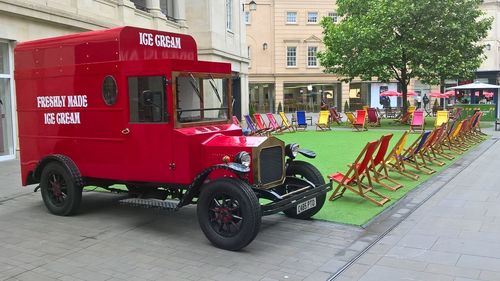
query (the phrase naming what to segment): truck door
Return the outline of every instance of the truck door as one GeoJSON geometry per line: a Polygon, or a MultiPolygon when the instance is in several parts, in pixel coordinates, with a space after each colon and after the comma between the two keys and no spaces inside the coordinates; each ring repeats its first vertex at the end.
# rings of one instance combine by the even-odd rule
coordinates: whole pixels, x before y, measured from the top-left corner
{"type": "Polygon", "coordinates": [[[129,151],[124,152],[128,155],[129,163],[123,163],[127,168],[127,176],[129,181],[152,182],[169,182],[173,174],[169,168],[172,159],[171,136],[173,125],[170,120],[169,106],[170,88],[166,82],[167,78],[161,74],[157,76],[127,76],[129,114],[128,120],[122,132],[125,136],[126,146],[129,151]]]}

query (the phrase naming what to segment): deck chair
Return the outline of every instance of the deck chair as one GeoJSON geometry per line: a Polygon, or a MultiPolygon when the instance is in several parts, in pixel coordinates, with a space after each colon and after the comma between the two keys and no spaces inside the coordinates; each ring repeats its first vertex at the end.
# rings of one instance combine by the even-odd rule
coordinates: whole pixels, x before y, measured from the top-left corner
{"type": "Polygon", "coordinates": [[[379,206],[382,206],[391,199],[374,190],[372,183],[370,174],[365,171],[369,165],[373,165],[372,157],[380,141],[372,141],[367,144],[356,159],[354,163],[350,164],[347,173],[344,174],[340,172],[334,173],[327,177],[332,181],[338,183],[338,185],[329,199],[331,201],[335,200],[343,196],[344,192],[348,189],[356,194],[373,203],[379,206]],[[366,184],[362,182],[362,178],[363,174],[367,179],[368,183],[366,184]]]}
{"type": "Polygon", "coordinates": [[[441,134],[442,129],[442,125],[441,127],[436,128],[432,131],[421,149],[421,157],[426,157],[429,162],[436,165],[441,166],[445,165],[445,162],[439,160],[437,155],[433,149],[433,147],[437,145],[437,142],[441,134]]]}
{"type": "Polygon", "coordinates": [[[394,120],[394,122],[400,122],[402,124],[408,124],[408,120],[409,122],[411,115],[412,117],[412,113],[408,111],[402,115],[400,115],[398,119],[394,120]]]}
{"type": "Polygon", "coordinates": [[[285,128],[285,129],[291,131],[289,132],[294,132],[296,131],[296,127],[291,124],[288,119],[284,112],[279,112],[279,115],[282,121],[282,122],[281,126],[285,128]]]}
{"type": "Polygon", "coordinates": [[[442,126],[438,127],[438,129],[435,143],[431,146],[429,148],[431,152],[434,156],[438,155],[445,159],[450,160],[454,159],[455,157],[444,151],[444,147],[446,142],[447,134],[447,124],[443,124],[442,126]]]}
{"type": "Polygon", "coordinates": [[[440,110],[441,111],[437,111],[436,116],[434,127],[438,127],[442,125],[444,123],[448,123],[449,119],[449,113],[448,111],[440,110]]]}
{"type": "Polygon", "coordinates": [[[256,126],[250,116],[251,115],[244,115],[245,121],[247,125],[247,129],[248,129],[250,133],[248,134],[253,135],[261,135],[266,133],[265,130],[259,129],[256,126]]]}
{"type": "Polygon", "coordinates": [[[463,109],[460,107],[458,107],[454,109],[450,117],[448,118],[451,120],[456,120],[460,119],[463,109]]]}
{"type": "Polygon", "coordinates": [[[356,129],[356,131],[362,131],[367,130],[366,125],[366,118],[367,112],[364,110],[357,110],[356,113],[356,118],[354,123],[352,123],[353,127],[353,129],[356,129]]]}
{"type": "Polygon", "coordinates": [[[345,113],[347,118],[348,123],[350,126],[350,127],[354,129],[354,124],[356,121],[354,114],[351,112],[347,112],[345,113]]]}
{"type": "Polygon", "coordinates": [[[380,119],[378,115],[377,110],[374,108],[369,108],[367,109],[368,121],[368,125],[375,126],[380,126],[380,119]]]}
{"type": "Polygon", "coordinates": [[[327,131],[327,130],[331,130],[330,126],[329,117],[329,111],[323,110],[321,112],[320,110],[318,121],[316,124],[316,130],[327,131]]]}
{"type": "Polygon", "coordinates": [[[412,119],[410,125],[410,132],[416,132],[415,128],[416,130],[417,128],[420,132],[424,131],[425,122],[424,113],[422,110],[416,110],[413,114],[412,119]]]}
{"type": "Polygon", "coordinates": [[[241,127],[240,121],[239,121],[237,117],[233,115],[232,118],[232,120],[233,124],[238,126],[241,127]]]}
{"type": "Polygon", "coordinates": [[[480,124],[481,116],[482,118],[483,114],[481,111],[478,111],[474,114],[476,114],[476,119],[474,119],[472,125],[472,129],[474,133],[481,136],[485,136],[486,134],[481,131],[480,124]]]}
{"type": "Polygon", "coordinates": [[[362,110],[367,111],[369,107],[370,106],[362,106],[362,110]]]}
{"type": "Polygon", "coordinates": [[[267,119],[268,117],[270,127],[272,128],[274,132],[281,134],[286,129],[284,126],[280,126],[272,113],[266,113],[267,119]]]}
{"type": "Polygon", "coordinates": [[[407,112],[411,114],[416,111],[416,106],[408,106],[407,112]]]}
{"type": "Polygon", "coordinates": [[[429,167],[426,162],[423,153],[423,149],[426,142],[432,131],[424,131],[412,144],[409,148],[404,151],[406,152],[402,155],[404,163],[414,168],[419,171],[423,172],[430,175],[436,172],[436,171],[429,167]]]}
{"type": "Polygon", "coordinates": [[[341,115],[339,114],[335,108],[336,107],[331,107],[329,108],[330,116],[330,121],[331,123],[335,122],[340,125],[341,125],[342,121],[341,115]]]}
{"type": "Polygon", "coordinates": [[[263,119],[261,114],[257,113],[256,113],[252,116],[254,116],[255,124],[257,128],[258,129],[263,131],[269,134],[274,131],[274,129],[266,125],[263,119]]]}
{"type": "Polygon", "coordinates": [[[373,176],[373,180],[385,188],[394,191],[402,187],[402,185],[390,177],[388,173],[388,168],[385,159],[390,141],[394,134],[390,133],[390,134],[383,135],[379,141],[379,145],[377,153],[373,159],[373,162],[368,166],[368,172],[372,172],[373,176]],[[393,184],[393,185],[386,184],[387,181],[393,184]]]}
{"type": "MultiPolygon", "coordinates": [[[[384,161],[383,160],[384,165],[392,171],[399,173],[401,175],[413,180],[419,180],[419,175],[407,170],[405,164],[403,160],[403,155],[409,132],[405,131],[401,137],[386,157],[384,161]]],[[[376,172],[382,172],[383,167],[381,165],[376,172]]]]}
{"type": "Polygon", "coordinates": [[[307,127],[307,123],[306,118],[305,111],[297,111],[296,114],[297,125],[297,129],[300,129],[305,130],[307,127]]]}

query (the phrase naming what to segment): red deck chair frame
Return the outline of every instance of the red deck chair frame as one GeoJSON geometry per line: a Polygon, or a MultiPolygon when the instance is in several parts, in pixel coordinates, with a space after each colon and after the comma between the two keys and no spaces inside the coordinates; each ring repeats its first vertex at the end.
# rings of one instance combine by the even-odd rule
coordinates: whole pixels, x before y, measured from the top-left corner
{"type": "Polygon", "coordinates": [[[373,159],[373,162],[369,165],[368,170],[372,172],[373,176],[373,180],[385,188],[389,190],[394,191],[404,186],[395,180],[390,177],[388,173],[388,168],[386,164],[385,159],[390,141],[394,135],[391,133],[382,136],[379,141],[379,145],[377,153],[373,159]],[[390,185],[383,181],[391,182],[394,185],[390,185]]]}
{"type": "Polygon", "coordinates": [[[338,183],[338,185],[329,199],[331,201],[335,200],[343,196],[344,192],[348,189],[356,194],[373,203],[379,206],[382,206],[391,199],[378,192],[373,187],[371,177],[369,173],[365,173],[369,165],[373,165],[372,157],[380,141],[372,141],[367,144],[353,163],[349,165],[349,170],[344,174],[340,172],[335,173],[328,176],[331,181],[338,183]],[[363,183],[363,174],[367,178],[368,184],[363,183]]]}
{"type": "Polygon", "coordinates": [[[356,118],[354,123],[352,123],[353,129],[355,129],[357,131],[363,131],[367,130],[366,125],[366,118],[367,112],[364,110],[356,110],[356,118]]]}
{"type": "Polygon", "coordinates": [[[342,119],[341,116],[334,107],[331,107],[329,108],[330,116],[331,123],[335,122],[339,125],[343,124],[342,123],[342,119]]]}
{"type": "Polygon", "coordinates": [[[277,133],[284,133],[282,132],[286,129],[284,126],[280,126],[272,113],[266,113],[266,117],[268,118],[270,127],[277,133]]]}
{"type": "Polygon", "coordinates": [[[256,112],[253,116],[255,121],[255,124],[257,128],[258,129],[265,132],[269,134],[270,133],[274,131],[274,129],[266,125],[263,119],[261,114],[257,113],[256,112]]]}
{"type": "Polygon", "coordinates": [[[367,109],[368,121],[368,125],[375,126],[381,126],[380,121],[380,119],[376,109],[374,108],[369,108],[367,109]]]}

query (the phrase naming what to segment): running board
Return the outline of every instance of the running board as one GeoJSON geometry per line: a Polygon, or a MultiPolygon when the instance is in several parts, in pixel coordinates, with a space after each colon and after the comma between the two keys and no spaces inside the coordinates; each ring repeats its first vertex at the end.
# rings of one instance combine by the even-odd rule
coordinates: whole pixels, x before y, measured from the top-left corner
{"type": "Polygon", "coordinates": [[[178,200],[163,200],[151,198],[152,199],[132,198],[128,198],[119,201],[121,205],[123,205],[135,207],[139,207],[151,209],[156,209],[168,211],[177,211],[179,202],[178,200]]]}

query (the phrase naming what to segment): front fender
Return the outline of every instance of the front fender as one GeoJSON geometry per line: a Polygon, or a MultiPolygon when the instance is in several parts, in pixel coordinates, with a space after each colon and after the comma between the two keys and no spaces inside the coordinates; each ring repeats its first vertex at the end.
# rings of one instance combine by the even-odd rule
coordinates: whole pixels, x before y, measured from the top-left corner
{"type": "Polygon", "coordinates": [[[196,176],[189,187],[179,203],[178,207],[181,207],[190,204],[194,198],[194,197],[198,196],[202,185],[208,178],[213,179],[221,177],[228,176],[237,178],[243,180],[248,181],[247,177],[248,177],[249,168],[245,166],[238,163],[228,163],[224,164],[220,164],[212,166],[204,170],[196,176]]]}

